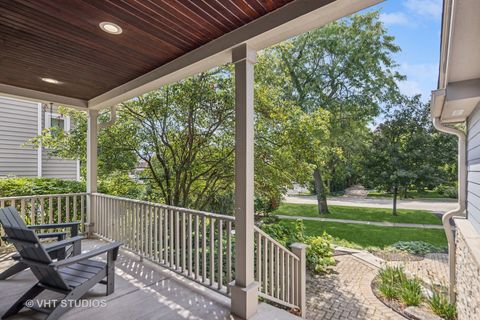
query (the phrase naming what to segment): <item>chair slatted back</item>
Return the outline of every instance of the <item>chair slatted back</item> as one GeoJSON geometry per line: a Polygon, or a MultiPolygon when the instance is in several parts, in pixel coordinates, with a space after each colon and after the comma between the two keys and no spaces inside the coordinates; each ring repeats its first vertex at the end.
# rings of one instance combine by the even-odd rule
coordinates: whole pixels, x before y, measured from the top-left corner
{"type": "Polygon", "coordinates": [[[41,244],[34,231],[26,227],[15,208],[10,206],[2,209],[0,209],[0,221],[8,238],[6,239],[13,244],[19,253],[24,263],[29,266],[33,273],[39,281],[41,283],[47,286],[65,290],[69,290],[70,289],[61,276],[58,271],[51,267],[52,260],[41,244]]]}

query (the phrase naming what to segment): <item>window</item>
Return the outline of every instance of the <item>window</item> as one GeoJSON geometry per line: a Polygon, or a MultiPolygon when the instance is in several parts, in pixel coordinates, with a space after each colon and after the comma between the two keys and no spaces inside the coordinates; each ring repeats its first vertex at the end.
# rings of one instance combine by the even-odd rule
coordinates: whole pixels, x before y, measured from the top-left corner
{"type": "Polygon", "coordinates": [[[55,113],[45,112],[45,128],[57,127],[62,128],[67,133],[70,129],[70,118],[61,114],[55,113]]]}

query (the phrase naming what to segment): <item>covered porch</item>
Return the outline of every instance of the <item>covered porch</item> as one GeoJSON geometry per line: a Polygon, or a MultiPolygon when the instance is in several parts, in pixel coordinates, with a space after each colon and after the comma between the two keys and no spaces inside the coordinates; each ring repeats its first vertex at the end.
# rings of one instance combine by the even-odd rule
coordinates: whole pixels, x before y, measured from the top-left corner
{"type": "MultiPolygon", "coordinates": [[[[303,0],[266,2],[252,0],[246,1],[206,2],[168,4],[162,1],[143,3],[124,1],[120,3],[98,2],[60,2],[54,5],[47,1],[28,3],[19,1],[0,7],[5,18],[0,23],[0,36],[5,48],[0,56],[0,95],[77,108],[88,113],[86,194],[15,197],[0,199],[0,206],[14,205],[30,223],[72,221],[81,221],[86,235],[91,238],[122,241],[125,249],[141,259],[170,270],[227,298],[227,307],[207,299],[214,306],[208,310],[183,306],[176,300],[187,315],[190,311],[195,318],[214,316],[221,319],[230,313],[243,319],[253,318],[263,307],[258,306],[259,297],[300,315],[305,315],[305,246],[300,244],[285,248],[254,226],[254,67],[257,51],[375,4],[381,0],[303,0]],[[116,105],[162,86],[226,63],[234,63],[235,70],[235,217],[115,197],[97,193],[97,175],[98,131],[114,122],[116,105]],[[98,124],[99,110],[111,109],[111,121],[98,124]]],[[[152,289],[152,299],[169,286],[157,285],[166,281],[156,276],[133,294],[140,295],[152,289]]],[[[96,312],[110,318],[112,314],[97,309],[83,312],[96,312]]],[[[123,291],[121,281],[114,297],[123,291]]],[[[206,299],[200,294],[195,301],[206,299]]],[[[166,305],[162,312],[171,312],[166,305]]],[[[66,314],[75,319],[76,313],[66,314]]],[[[156,308],[149,304],[144,309],[156,308]]]]}

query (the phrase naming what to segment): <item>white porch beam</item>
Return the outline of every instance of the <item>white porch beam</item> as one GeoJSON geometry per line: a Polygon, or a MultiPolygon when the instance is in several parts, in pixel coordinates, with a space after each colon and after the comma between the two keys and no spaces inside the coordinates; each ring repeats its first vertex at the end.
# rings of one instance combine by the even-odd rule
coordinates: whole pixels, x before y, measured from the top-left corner
{"type": "Polygon", "coordinates": [[[97,192],[97,159],[98,137],[98,110],[89,110],[88,113],[87,142],[87,173],[86,178],[87,190],[87,235],[90,236],[94,231],[94,222],[91,218],[95,216],[94,212],[95,208],[94,198],[91,194],[97,192]]]}
{"type": "Polygon", "coordinates": [[[231,312],[243,319],[249,319],[256,313],[258,302],[258,285],[254,280],[254,156],[254,65],[256,61],[256,52],[245,44],[243,44],[233,50],[232,59],[235,64],[235,234],[236,238],[235,245],[235,281],[231,289],[231,312]]]}
{"type": "Polygon", "coordinates": [[[0,84],[0,96],[7,96],[15,98],[20,98],[25,100],[29,100],[34,102],[51,103],[57,104],[74,108],[82,110],[86,110],[88,106],[88,102],[85,100],[58,95],[48,93],[29,89],[8,85],[4,84],[0,84]]]}
{"type": "Polygon", "coordinates": [[[233,48],[242,43],[246,43],[251,47],[259,50],[336,20],[383,1],[384,0],[296,0],[286,5],[208,43],[186,54],[141,76],[115,88],[88,101],[88,108],[93,109],[100,109],[114,105],[156,89],[164,85],[178,81],[187,77],[226,63],[231,62],[233,48]]]}

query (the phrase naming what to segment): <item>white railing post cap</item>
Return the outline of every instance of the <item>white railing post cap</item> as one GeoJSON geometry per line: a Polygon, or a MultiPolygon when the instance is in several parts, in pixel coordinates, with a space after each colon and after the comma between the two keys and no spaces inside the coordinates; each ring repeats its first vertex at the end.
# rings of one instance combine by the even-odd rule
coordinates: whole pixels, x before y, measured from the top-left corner
{"type": "Polygon", "coordinates": [[[293,249],[302,250],[306,250],[309,246],[307,244],[301,243],[294,243],[289,246],[293,249]]]}

